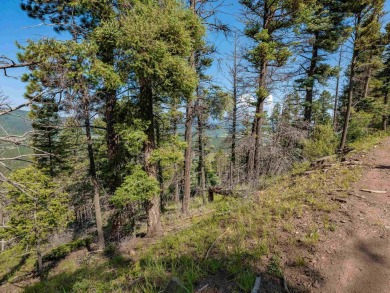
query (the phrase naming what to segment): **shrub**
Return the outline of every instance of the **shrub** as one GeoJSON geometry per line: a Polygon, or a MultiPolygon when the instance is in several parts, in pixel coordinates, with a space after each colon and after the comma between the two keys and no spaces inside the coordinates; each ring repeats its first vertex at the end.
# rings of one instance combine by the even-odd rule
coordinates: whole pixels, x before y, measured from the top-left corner
{"type": "Polygon", "coordinates": [[[303,156],[310,160],[317,158],[334,154],[336,150],[338,141],[337,142],[337,137],[334,133],[331,125],[317,125],[314,129],[312,134],[310,138],[303,142],[303,156]]]}
{"type": "Polygon", "coordinates": [[[370,125],[373,120],[373,114],[368,113],[362,111],[353,113],[353,117],[351,118],[349,126],[347,135],[347,139],[349,142],[353,142],[369,135],[371,131],[370,126],[370,125]]]}

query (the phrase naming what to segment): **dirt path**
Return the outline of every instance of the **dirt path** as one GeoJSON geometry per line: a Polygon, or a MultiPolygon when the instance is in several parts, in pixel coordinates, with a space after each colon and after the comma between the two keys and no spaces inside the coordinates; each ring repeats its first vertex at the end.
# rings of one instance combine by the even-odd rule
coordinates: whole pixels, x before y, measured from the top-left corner
{"type": "Polygon", "coordinates": [[[369,167],[362,178],[354,187],[354,192],[340,209],[339,227],[333,236],[324,242],[321,246],[316,263],[316,268],[324,278],[322,284],[317,284],[312,292],[346,293],[381,293],[390,292],[390,137],[384,143],[376,148],[363,158],[364,163],[369,167]],[[386,193],[372,193],[361,191],[364,189],[386,191],[386,193]]]}

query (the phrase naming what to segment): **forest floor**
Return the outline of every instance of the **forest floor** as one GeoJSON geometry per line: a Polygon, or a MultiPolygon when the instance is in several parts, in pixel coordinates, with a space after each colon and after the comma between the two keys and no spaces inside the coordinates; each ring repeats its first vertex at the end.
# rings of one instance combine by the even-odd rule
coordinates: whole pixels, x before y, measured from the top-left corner
{"type": "Polygon", "coordinates": [[[379,146],[370,151],[362,160],[365,167],[364,176],[353,186],[353,190],[345,203],[341,204],[339,211],[333,215],[339,219],[340,225],[336,233],[329,235],[325,241],[318,248],[314,266],[323,277],[323,284],[317,284],[316,292],[365,293],[369,292],[382,293],[390,292],[390,139],[388,138],[379,146]],[[362,190],[370,190],[374,192],[368,192],[362,190]]]}
{"type": "Polygon", "coordinates": [[[251,292],[257,276],[261,278],[260,293],[292,293],[296,292],[331,293],[383,293],[390,291],[390,138],[373,137],[356,144],[356,150],[349,155],[345,162],[326,162],[313,168],[306,166],[296,166],[290,174],[267,179],[263,189],[252,196],[225,197],[217,196],[214,203],[203,206],[193,203],[191,217],[184,217],[171,208],[163,217],[164,235],[156,238],[133,238],[118,244],[109,244],[105,255],[88,250],[80,239],[47,252],[55,261],[46,261],[47,271],[46,279],[40,282],[34,273],[34,254],[26,256],[21,252],[8,250],[0,255],[0,292],[109,292],[222,293],[251,292]]]}

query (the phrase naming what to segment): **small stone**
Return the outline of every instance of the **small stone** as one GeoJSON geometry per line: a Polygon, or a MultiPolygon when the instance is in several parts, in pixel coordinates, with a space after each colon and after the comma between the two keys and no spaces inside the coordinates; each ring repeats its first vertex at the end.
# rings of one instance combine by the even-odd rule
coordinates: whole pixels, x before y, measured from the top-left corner
{"type": "Polygon", "coordinates": [[[320,285],[318,281],[316,281],[313,283],[313,287],[318,289],[319,287],[320,289],[320,285]]]}

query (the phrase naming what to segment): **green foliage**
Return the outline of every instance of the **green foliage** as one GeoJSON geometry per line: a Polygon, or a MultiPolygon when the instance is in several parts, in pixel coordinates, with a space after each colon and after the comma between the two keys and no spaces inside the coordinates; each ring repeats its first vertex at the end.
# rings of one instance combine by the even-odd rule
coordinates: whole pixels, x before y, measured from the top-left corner
{"type": "Polygon", "coordinates": [[[329,112],[333,107],[333,96],[327,91],[323,91],[320,96],[317,100],[313,102],[312,107],[312,118],[315,124],[321,124],[323,125],[330,124],[332,120],[332,118],[329,112]]]}
{"type": "Polygon", "coordinates": [[[143,168],[139,165],[136,165],[133,169],[131,175],[126,177],[123,183],[120,187],[116,189],[115,194],[111,199],[111,201],[116,207],[121,208],[135,201],[150,200],[154,196],[159,193],[160,189],[159,186],[159,182],[155,178],[148,176],[146,172],[141,169],[143,168]]]}
{"type": "Polygon", "coordinates": [[[358,111],[360,112],[356,112],[351,115],[351,120],[349,126],[347,138],[350,143],[368,136],[372,131],[370,127],[373,118],[373,114],[362,111],[358,111]]]}
{"type": "MultiPolygon", "coordinates": [[[[118,24],[114,25],[120,29],[120,37],[117,45],[121,49],[123,72],[134,72],[138,82],[147,83],[152,83],[153,91],[162,95],[167,94],[177,96],[181,95],[188,97],[193,93],[198,81],[196,73],[190,65],[188,59],[192,51],[202,44],[202,37],[204,33],[203,25],[196,16],[177,1],[167,0],[161,2],[147,1],[148,2],[135,1],[133,7],[127,11],[118,24]]],[[[104,30],[108,24],[112,28],[112,24],[106,23],[96,30],[104,30]]]]}
{"type": "Polygon", "coordinates": [[[154,150],[150,158],[150,162],[155,163],[160,162],[162,167],[168,167],[175,163],[178,164],[184,160],[183,152],[187,145],[187,143],[181,141],[177,136],[171,137],[158,148],[154,150]]]}
{"type": "Polygon", "coordinates": [[[49,89],[58,91],[58,87],[71,86],[73,90],[80,90],[81,84],[75,82],[88,76],[88,82],[96,86],[103,85],[107,88],[114,89],[121,85],[121,79],[111,66],[104,63],[98,57],[98,46],[92,41],[77,42],[72,40],[68,41],[60,41],[48,38],[35,41],[29,40],[26,47],[19,45],[19,49],[23,49],[23,53],[18,54],[18,59],[22,62],[29,62],[33,63],[30,73],[23,76],[23,81],[29,82],[27,89],[27,94],[32,96],[41,94],[44,89],[50,93],[49,89]]]}
{"type": "Polygon", "coordinates": [[[333,131],[332,127],[329,125],[316,125],[310,138],[303,142],[303,154],[306,159],[312,160],[316,158],[325,156],[335,154],[337,146],[337,138],[333,131]]]}
{"type": "Polygon", "coordinates": [[[33,167],[30,167],[18,170],[11,174],[10,179],[14,184],[5,183],[9,204],[7,204],[6,209],[9,219],[6,229],[1,230],[3,237],[10,238],[17,237],[19,242],[24,245],[34,245],[39,242],[44,242],[52,232],[60,230],[65,228],[67,224],[72,218],[72,212],[68,206],[69,198],[52,179],[40,171],[33,167]]]}

